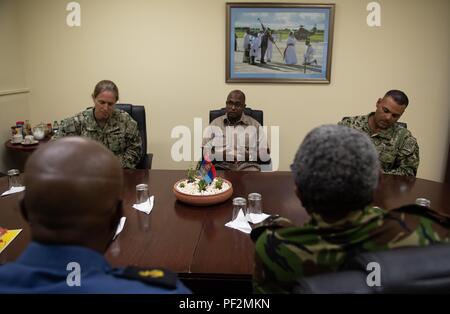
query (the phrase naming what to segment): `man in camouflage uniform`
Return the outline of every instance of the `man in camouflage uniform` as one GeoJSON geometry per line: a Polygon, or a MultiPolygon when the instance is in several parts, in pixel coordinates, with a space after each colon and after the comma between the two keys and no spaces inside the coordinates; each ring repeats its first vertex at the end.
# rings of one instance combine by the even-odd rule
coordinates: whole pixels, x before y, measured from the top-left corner
{"type": "Polygon", "coordinates": [[[113,107],[118,100],[118,90],[115,84],[110,81],[101,81],[97,85],[92,96],[95,106],[62,121],[60,127],[57,137],[70,136],[81,136],[90,138],[100,142],[112,151],[119,159],[123,168],[135,168],[142,156],[142,143],[136,121],[127,113],[113,107]]]}
{"type": "Polygon", "coordinates": [[[346,117],[341,120],[338,124],[347,126],[367,133],[371,138],[377,149],[382,170],[385,174],[389,174],[411,176],[415,176],[419,165],[419,147],[416,140],[409,130],[402,124],[397,122],[405,110],[408,105],[409,101],[407,97],[402,91],[396,90],[392,90],[387,92],[383,98],[378,100],[376,106],[376,111],[364,116],[346,117]]]}
{"type": "Polygon", "coordinates": [[[295,178],[296,192],[304,207],[310,215],[310,221],[301,227],[294,226],[288,219],[276,218],[264,223],[252,231],[251,236],[255,243],[254,291],[258,293],[290,293],[298,278],[338,270],[347,259],[361,252],[383,250],[406,246],[424,246],[440,242],[449,242],[450,232],[450,223],[448,219],[423,207],[413,205],[388,212],[370,205],[378,183],[380,167],[376,149],[367,135],[353,129],[336,125],[326,125],[315,129],[308,134],[297,152],[291,168],[295,178]]]}

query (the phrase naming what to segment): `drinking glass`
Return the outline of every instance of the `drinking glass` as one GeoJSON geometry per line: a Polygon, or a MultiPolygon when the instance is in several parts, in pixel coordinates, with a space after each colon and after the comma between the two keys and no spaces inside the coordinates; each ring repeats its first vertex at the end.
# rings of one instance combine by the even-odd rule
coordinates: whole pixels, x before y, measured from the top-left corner
{"type": "Polygon", "coordinates": [[[13,188],[14,187],[18,187],[22,186],[21,183],[19,175],[20,175],[20,171],[17,169],[12,169],[7,171],[9,185],[9,189],[13,188]]]}
{"type": "Polygon", "coordinates": [[[237,197],[233,199],[233,209],[232,220],[235,220],[237,217],[240,210],[242,210],[244,215],[246,216],[247,214],[247,203],[245,198],[239,197],[237,197]]]}
{"type": "Polygon", "coordinates": [[[248,213],[251,214],[261,214],[262,212],[262,198],[261,194],[257,193],[250,193],[248,196],[248,213]]]}
{"type": "Polygon", "coordinates": [[[148,184],[138,184],[136,187],[136,204],[146,203],[149,198],[148,184]]]}

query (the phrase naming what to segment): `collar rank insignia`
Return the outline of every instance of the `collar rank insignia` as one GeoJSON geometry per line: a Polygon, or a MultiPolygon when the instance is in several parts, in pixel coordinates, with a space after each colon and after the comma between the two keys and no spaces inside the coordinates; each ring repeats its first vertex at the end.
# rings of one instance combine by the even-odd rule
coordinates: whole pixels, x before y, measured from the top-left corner
{"type": "Polygon", "coordinates": [[[117,269],[113,271],[113,275],[117,277],[133,280],[137,280],[151,285],[158,286],[169,289],[175,289],[177,286],[177,276],[175,273],[168,271],[164,269],[156,268],[147,268],[131,267],[127,267],[123,269],[117,269]]]}
{"type": "Polygon", "coordinates": [[[159,278],[164,277],[164,271],[157,269],[154,269],[150,270],[143,270],[138,272],[138,274],[140,277],[144,277],[159,278]]]}

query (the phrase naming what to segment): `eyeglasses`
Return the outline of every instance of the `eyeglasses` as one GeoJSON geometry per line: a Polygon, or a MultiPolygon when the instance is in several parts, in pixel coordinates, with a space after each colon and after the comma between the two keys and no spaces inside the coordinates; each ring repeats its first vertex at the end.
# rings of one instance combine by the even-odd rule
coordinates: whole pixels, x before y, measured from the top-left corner
{"type": "Polygon", "coordinates": [[[233,106],[239,109],[244,107],[244,105],[238,102],[227,101],[226,104],[227,107],[232,108],[233,106]]]}

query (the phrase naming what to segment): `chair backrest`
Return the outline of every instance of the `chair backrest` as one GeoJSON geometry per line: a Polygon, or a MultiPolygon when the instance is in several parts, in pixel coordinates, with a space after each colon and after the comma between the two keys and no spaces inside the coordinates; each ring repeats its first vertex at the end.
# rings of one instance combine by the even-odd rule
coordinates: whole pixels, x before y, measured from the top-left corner
{"type": "Polygon", "coordinates": [[[366,252],[355,257],[345,266],[347,270],[334,273],[302,278],[294,289],[294,293],[440,293],[450,291],[450,244],[437,244],[426,247],[408,247],[376,252],[366,252]],[[370,272],[366,270],[370,262],[378,263],[380,271],[381,286],[369,287],[366,282],[367,276],[370,272]]]}
{"type": "Polygon", "coordinates": [[[146,119],[145,107],[141,105],[124,104],[118,103],[114,106],[118,109],[120,109],[128,113],[137,123],[139,131],[142,141],[142,157],[140,161],[136,167],[138,169],[147,169],[149,168],[148,164],[147,145],[146,119]]]}
{"type": "MultiPolygon", "coordinates": [[[[263,111],[261,110],[254,110],[249,107],[244,108],[244,113],[249,116],[253,118],[257,121],[262,125],[263,125],[263,111]]],[[[225,114],[226,114],[226,108],[220,108],[222,109],[212,110],[209,113],[209,123],[210,123],[215,119],[225,114]]]]}

